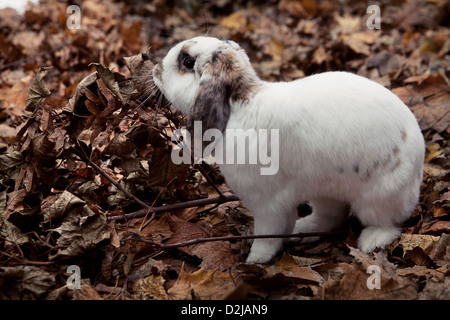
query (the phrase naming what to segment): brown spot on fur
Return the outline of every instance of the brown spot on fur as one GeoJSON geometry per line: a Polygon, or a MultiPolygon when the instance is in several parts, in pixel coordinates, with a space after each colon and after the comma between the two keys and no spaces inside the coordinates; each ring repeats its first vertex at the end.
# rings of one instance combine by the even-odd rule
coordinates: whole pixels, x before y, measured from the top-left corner
{"type": "Polygon", "coordinates": [[[392,166],[392,171],[394,171],[400,166],[401,162],[400,158],[396,158],[396,161],[393,167],[392,166]]]}
{"type": "Polygon", "coordinates": [[[392,154],[390,154],[386,157],[388,158],[385,158],[382,164],[383,167],[387,165],[392,159],[392,154]]]}
{"type": "Polygon", "coordinates": [[[402,133],[401,137],[403,142],[405,142],[407,138],[407,134],[406,130],[402,130],[401,135],[402,133]]]}
{"type": "Polygon", "coordinates": [[[374,163],[373,170],[376,170],[379,166],[379,161],[375,161],[374,163]]]}
{"type": "Polygon", "coordinates": [[[398,155],[400,151],[398,146],[395,146],[393,150],[393,155],[396,156],[398,155]]]}

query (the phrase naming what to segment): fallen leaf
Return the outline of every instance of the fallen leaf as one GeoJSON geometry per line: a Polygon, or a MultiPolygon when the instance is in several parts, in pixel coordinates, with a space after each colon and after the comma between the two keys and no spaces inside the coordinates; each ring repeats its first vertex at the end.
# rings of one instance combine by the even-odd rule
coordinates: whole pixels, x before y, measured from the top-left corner
{"type": "Polygon", "coordinates": [[[310,266],[301,266],[297,263],[297,259],[290,255],[286,253],[284,253],[281,259],[275,263],[275,267],[269,266],[265,268],[268,276],[272,277],[278,274],[282,274],[286,277],[290,278],[294,278],[305,281],[320,284],[324,281],[322,277],[317,271],[312,270],[310,266]]]}
{"type": "Polygon", "coordinates": [[[383,252],[374,253],[373,258],[357,249],[350,247],[350,254],[354,256],[357,263],[339,263],[340,271],[336,276],[325,281],[324,286],[324,299],[355,299],[359,300],[376,299],[412,299],[417,298],[417,287],[413,280],[401,277],[396,274],[395,266],[389,262],[383,252]],[[379,283],[380,289],[369,289],[368,282],[371,276],[376,275],[375,271],[368,272],[370,267],[379,269],[379,283]]]}
{"type": "Polygon", "coordinates": [[[11,179],[15,179],[18,173],[23,160],[23,154],[17,151],[14,151],[9,153],[0,155],[0,170],[11,179]]]}
{"type": "Polygon", "coordinates": [[[46,294],[56,283],[56,274],[48,272],[39,267],[19,265],[20,266],[8,267],[0,267],[0,298],[3,300],[14,300],[35,299],[40,298],[46,294]]]}
{"type": "Polygon", "coordinates": [[[30,91],[29,91],[25,107],[25,111],[34,111],[36,107],[42,103],[47,97],[51,95],[51,91],[48,88],[44,80],[43,79],[49,69],[53,67],[41,67],[38,71],[30,87],[30,91]]]}
{"type": "Polygon", "coordinates": [[[60,221],[70,213],[77,209],[76,215],[80,214],[82,208],[85,204],[85,201],[82,200],[74,195],[70,192],[66,190],[58,196],[57,200],[43,211],[44,219],[44,223],[51,220],[60,221]]]}
{"type": "Polygon", "coordinates": [[[443,152],[443,151],[438,143],[435,143],[427,147],[428,154],[425,159],[425,162],[429,162],[434,158],[444,153],[443,152]]]}
{"type": "Polygon", "coordinates": [[[416,266],[407,268],[403,268],[399,269],[396,271],[397,275],[404,277],[427,277],[425,278],[430,279],[433,281],[439,281],[443,280],[446,272],[447,271],[442,269],[440,270],[434,269],[430,269],[425,266],[421,266],[417,265],[416,266]]]}
{"type": "Polygon", "coordinates": [[[165,280],[162,276],[158,275],[151,275],[144,278],[139,279],[133,283],[133,298],[141,300],[167,300],[168,296],[164,287],[165,280]]]}
{"type": "Polygon", "coordinates": [[[403,255],[405,255],[408,250],[412,250],[416,247],[419,247],[428,255],[439,240],[439,237],[437,236],[418,234],[402,234],[398,243],[397,246],[401,246],[403,249],[403,255]]]}
{"type": "Polygon", "coordinates": [[[429,281],[427,282],[424,289],[423,290],[419,295],[418,299],[421,300],[450,300],[450,277],[446,276],[441,282],[429,281]]]}
{"type": "Polygon", "coordinates": [[[137,55],[123,58],[128,69],[129,69],[131,76],[131,80],[134,87],[139,95],[146,93],[148,90],[147,86],[151,83],[152,79],[152,71],[154,66],[150,59],[150,48],[145,53],[141,53],[137,55]]]}
{"type": "Polygon", "coordinates": [[[96,213],[90,209],[88,205],[79,206],[74,204],[79,204],[81,200],[74,196],[66,196],[60,203],[55,202],[55,209],[59,208],[62,203],[71,203],[72,205],[69,210],[64,210],[64,217],[60,226],[51,230],[59,235],[56,242],[58,250],[56,254],[50,256],[50,259],[56,259],[62,257],[68,257],[77,256],[84,253],[89,250],[94,248],[99,243],[110,238],[110,229],[107,223],[106,216],[101,212],[96,213]],[[68,197],[70,200],[66,200],[68,197]]]}
{"type": "Polygon", "coordinates": [[[31,239],[29,235],[23,234],[19,228],[10,222],[6,220],[5,220],[1,222],[0,231],[0,235],[5,239],[7,247],[12,245],[15,246],[20,245],[31,242],[31,239]]]}
{"type": "MultiPolygon", "coordinates": [[[[422,228],[419,232],[422,234],[429,234],[440,235],[444,233],[450,233],[450,221],[447,221],[444,220],[440,221],[436,221],[433,223],[422,228]]],[[[443,214],[440,216],[445,216],[449,213],[447,209],[447,214],[443,214]]]]}
{"type": "MultiPolygon", "coordinates": [[[[125,93],[123,87],[119,84],[126,84],[125,77],[119,73],[113,72],[107,68],[106,68],[100,64],[96,63],[91,64],[94,65],[99,76],[103,81],[111,92],[125,105],[128,103],[130,98],[128,94],[123,94],[125,93]]],[[[128,91],[125,92],[128,93],[128,91]]]]}
{"type": "Polygon", "coordinates": [[[183,184],[187,176],[188,170],[191,165],[182,163],[178,165],[174,163],[171,159],[171,151],[163,147],[155,147],[151,160],[149,163],[149,177],[148,182],[153,185],[164,187],[166,187],[170,182],[174,182],[174,185],[178,185],[183,184]]]}
{"type": "MultiPolygon", "coordinates": [[[[201,267],[205,270],[226,270],[233,266],[239,262],[239,256],[233,253],[229,241],[212,241],[178,248],[179,250],[202,259],[201,267]]],[[[179,243],[200,238],[212,237],[212,230],[205,228],[193,223],[182,220],[175,216],[169,216],[169,225],[174,235],[166,242],[168,244],[179,243]]]]}
{"type": "Polygon", "coordinates": [[[178,277],[175,283],[168,291],[169,300],[188,300],[192,299],[211,300],[219,300],[224,298],[235,289],[240,282],[238,274],[234,272],[221,272],[214,270],[207,271],[200,269],[194,273],[188,274],[182,268],[178,277]]]}
{"type": "Polygon", "coordinates": [[[9,111],[12,115],[19,116],[23,116],[25,112],[25,105],[29,94],[30,86],[31,76],[26,76],[19,81],[14,84],[11,88],[6,87],[0,89],[0,100],[4,101],[3,108],[9,111]]]}

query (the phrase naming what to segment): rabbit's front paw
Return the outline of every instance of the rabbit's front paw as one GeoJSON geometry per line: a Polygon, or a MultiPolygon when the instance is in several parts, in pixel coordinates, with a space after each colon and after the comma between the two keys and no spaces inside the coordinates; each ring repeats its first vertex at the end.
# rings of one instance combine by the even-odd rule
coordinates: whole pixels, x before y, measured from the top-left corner
{"type": "Polygon", "coordinates": [[[358,246],[361,251],[365,253],[369,253],[378,248],[383,248],[387,245],[391,243],[401,232],[399,228],[393,227],[381,227],[369,226],[364,229],[361,233],[358,240],[358,246]]]}
{"type": "Polygon", "coordinates": [[[255,239],[255,240],[251,248],[250,253],[246,260],[246,263],[265,263],[272,259],[280,249],[282,245],[282,239],[255,239]]]}

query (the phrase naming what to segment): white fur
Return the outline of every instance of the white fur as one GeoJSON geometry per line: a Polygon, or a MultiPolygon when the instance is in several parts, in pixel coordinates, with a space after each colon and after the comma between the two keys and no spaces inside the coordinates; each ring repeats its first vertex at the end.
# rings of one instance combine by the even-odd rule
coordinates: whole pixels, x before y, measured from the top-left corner
{"type": "MultiPolygon", "coordinates": [[[[326,72],[290,82],[271,83],[258,80],[260,85],[248,101],[230,101],[232,109],[226,129],[280,129],[279,172],[272,176],[260,175],[261,165],[241,164],[225,164],[220,166],[227,183],[251,210],[255,218],[255,234],[267,234],[328,231],[338,228],[347,217],[349,207],[365,227],[359,239],[359,248],[365,252],[387,245],[400,233],[400,226],[411,214],[417,203],[422,176],[424,155],[424,143],[422,134],[415,117],[404,103],[388,89],[368,79],[346,72],[326,72]],[[312,214],[297,221],[297,205],[308,200],[314,210],[312,214]]],[[[200,79],[199,73],[182,75],[176,72],[176,58],[182,45],[190,42],[190,54],[197,57],[198,69],[207,63],[218,46],[225,43],[215,38],[198,37],[180,44],[172,49],[163,60],[164,70],[160,79],[155,79],[156,84],[175,107],[188,114],[193,105],[200,79]]],[[[253,244],[247,263],[263,263],[271,259],[282,248],[282,239],[256,239],[253,244]]],[[[239,55],[249,60],[241,49],[239,55]]]]}

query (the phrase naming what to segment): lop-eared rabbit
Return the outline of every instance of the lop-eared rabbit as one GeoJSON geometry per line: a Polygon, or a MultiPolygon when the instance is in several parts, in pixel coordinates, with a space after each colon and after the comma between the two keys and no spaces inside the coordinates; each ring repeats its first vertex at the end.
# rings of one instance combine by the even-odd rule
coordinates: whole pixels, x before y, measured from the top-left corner
{"type": "MultiPolygon", "coordinates": [[[[401,232],[401,224],[410,217],[418,201],[423,172],[424,152],[424,140],[415,117],[406,105],[391,91],[371,80],[348,72],[325,72],[289,82],[267,82],[260,79],[253,69],[246,53],[237,43],[210,37],[198,37],[176,44],[153,70],[153,81],[173,106],[189,117],[188,128],[192,128],[195,121],[201,121],[203,130],[216,129],[224,133],[230,129],[278,130],[278,140],[268,139],[261,142],[267,150],[271,150],[271,144],[277,143],[279,162],[279,170],[273,175],[261,174],[262,163],[226,163],[219,165],[227,183],[249,208],[254,216],[254,235],[266,234],[324,232],[339,228],[350,214],[356,215],[364,227],[358,239],[358,247],[366,253],[390,244],[401,232]],[[312,206],[312,214],[298,220],[297,206],[306,201],[312,206]]],[[[247,263],[263,263],[271,260],[282,247],[284,241],[280,238],[254,239],[247,263]]],[[[226,148],[237,148],[223,143],[224,153],[232,152],[226,148]]],[[[315,236],[301,241],[318,240],[315,236]]]]}

